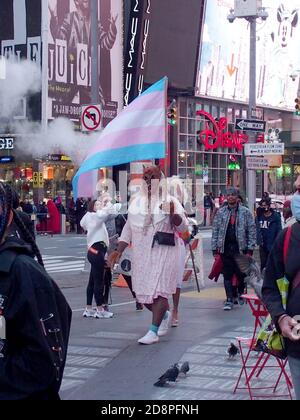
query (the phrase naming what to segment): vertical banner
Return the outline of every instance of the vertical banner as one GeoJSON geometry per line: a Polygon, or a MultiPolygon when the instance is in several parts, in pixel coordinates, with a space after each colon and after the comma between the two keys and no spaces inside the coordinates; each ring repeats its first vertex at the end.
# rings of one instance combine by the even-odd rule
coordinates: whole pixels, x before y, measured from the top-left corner
{"type": "MultiPolygon", "coordinates": [[[[48,52],[49,81],[48,104],[48,118],[65,117],[79,124],[81,106],[91,104],[91,0],[49,0],[49,24],[50,30],[48,52]]],[[[100,73],[99,78],[99,102],[102,106],[103,124],[104,128],[117,114],[118,110],[122,108],[123,88],[123,0],[99,0],[99,16],[98,20],[100,73]]]]}

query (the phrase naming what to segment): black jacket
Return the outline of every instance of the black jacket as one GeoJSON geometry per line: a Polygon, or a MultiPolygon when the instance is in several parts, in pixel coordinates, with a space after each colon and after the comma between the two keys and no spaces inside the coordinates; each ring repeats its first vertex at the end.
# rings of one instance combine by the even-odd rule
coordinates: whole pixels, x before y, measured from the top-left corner
{"type": "Polygon", "coordinates": [[[3,313],[6,323],[6,337],[0,360],[0,400],[40,399],[45,400],[57,399],[66,358],[71,319],[71,311],[66,301],[57,286],[44,270],[32,257],[30,248],[21,241],[11,238],[6,241],[0,248],[0,304],[3,296],[4,305],[3,313]],[[53,351],[53,348],[58,350],[60,346],[61,351],[53,351]],[[56,334],[52,331],[56,330],[56,334]]]}
{"type": "MultiPolygon", "coordinates": [[[[300,244],[300,223],[296,223],[292,228],[292,233],[290,241],[286,264],[284,264],[284,242],[287,229],[284,230],[278,237],[271,251],[266,269],[262,294],[263,292],[263,300],[267,307],[267,308],[276,324],[280,316],[287,313],[288,315],[292,317],[300,315],[300,286],[293,289],[293,282],[300,270],[300,260],[299,256],[300,244]],[[287,307],[286,311],[282,304],[282,299],[276,283],[277,280],[283,278],[285,275],[290,284],[287,307]]],[[[286,340],[286,344],[288,355],[296,358],[300,358],[300,342],[295,343],[288,340],[286,340]]]]}

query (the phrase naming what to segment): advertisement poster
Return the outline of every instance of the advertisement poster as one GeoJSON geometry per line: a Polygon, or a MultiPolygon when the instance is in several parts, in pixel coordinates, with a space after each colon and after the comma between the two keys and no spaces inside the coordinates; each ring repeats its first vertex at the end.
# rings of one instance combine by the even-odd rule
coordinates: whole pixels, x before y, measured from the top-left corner
{"type": "MultiPolygon", "coordinates": [[[[206,13],[203,31],[202,47],[200,53],[200,63],[196,90],[198,95],[247,102],[249,95],[249,56],[250,34],[249,23],[244,19],[237,19],[231,24],[227,19],[231,8],[234,8],[234,0],[208,0],[206,7],[206,13]]],[[[300,50],[299,46],[300,32],[300,0],[264,0],[263,5],[270,16],[265,22],[257,18],[257,104],[294,110],[294,101],[297,96],[300,70],[300,50]]]]}
{"type": "MultiPolygon", "coordinates": [[[[42,54],[41,29],[41,0],[1,0],[0,17],[0,55],[8,59],[13,58],[18,63],[26,59],[35,62],[41,68],[42,54]]],[[[41,119],[41,92],[28,96],[27,101],[25,97],[20,97],[18,106],[14,111],[13,119],[22,119],[29,118],[37,121],[41,119]]],[[[0,80],[5,78],[5,72],[1,71],[0,80]]],[[[18,87],[14,86],[14,92],[16,98],[17,96],[18,87]]]]}
{"type": "MultiPolygon", "coordinates": [[[[49,0],[48,6],[49,10],[49,26],[50,24],[48,61],[49,71],[49,90],[48,119],[64,117],[78,122],[80,118],[81,106],[91,104],[91,0],[49,0]]],[[[98,21],[99,43],[99,102],[102,108],[103,127],[113,119],[122,105],[123,95],[123,38],[122,34],[123,22],[123,0],[99,0],[99,16],[98,21]]]]}

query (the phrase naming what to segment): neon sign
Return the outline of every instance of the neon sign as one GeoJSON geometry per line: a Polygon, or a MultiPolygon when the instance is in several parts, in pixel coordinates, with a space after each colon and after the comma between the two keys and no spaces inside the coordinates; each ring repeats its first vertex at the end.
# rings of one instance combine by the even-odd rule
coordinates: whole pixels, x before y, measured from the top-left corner
{"type": "Polygon", "coordinates": [[[206,128],[199,133],[199,137],[200,141],[204,144],[206,150],[214,150],[220,148],[235,149],[239,151],[242,151],[245,144],[249,143],[249,139],[248,135],[243,133],[239,131],[233,132],[228,131],[228,120],[224,117],[220,118],[218,121],[210,114],[202,110],[197,111],[196,115],[205,117],[205,122],[206,128]]]}

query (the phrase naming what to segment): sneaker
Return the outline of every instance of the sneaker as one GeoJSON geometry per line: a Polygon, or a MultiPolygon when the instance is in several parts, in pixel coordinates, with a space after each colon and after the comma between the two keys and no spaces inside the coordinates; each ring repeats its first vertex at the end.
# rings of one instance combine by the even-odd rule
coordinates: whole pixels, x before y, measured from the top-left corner
{"type": "Polygon", "coordinates": [[[104,318],[102,319],[107,319],[112,318],[114,314],[110,312],[108,312],[104,310],[97,310],[94,315],[94,318],[99,319],[104,318]]]}
{"type": "Polygon", "coordinates": [[[90,318],[94,317],[95,311],[93,310],[85,309],[84,314],[83,312],[83,317],[86,318],[90,318]]]}
{"type": "Polygon", "coordinates": [[[228,300],[224,303],[224,308],[223,306],[224,311],[229,311],[233,310],[234,305],[232,301],[228,300]]]}
{"type": "Polygon", "coordinates": [[[174,318],[173,318],[171,323],[171,327],[178,327],[179,325],[179,320],[174,318]]]}
{"type": "Polygon", "coordinates": [[[149,330],[146,335],[138,340],[138,342],[139,344],[148,345],[154,344],[159,342],[159,338],[153,331],[149,330]]]}
{"type": "Polygon", "coordinates": [[[143,304],[142,304],[138,302],[136,302],[136,311],[142,311],[144,307],[143,304]]]}
{"type": "Polygon", "coordinates": [[[170,322],[170,318],[171,316],[170,311],[167,311],[167,315],[166,319],[163,319],[159,327],[158,331],[158,335],[159,337],[163,336],[167,334],[170,322]]]}

